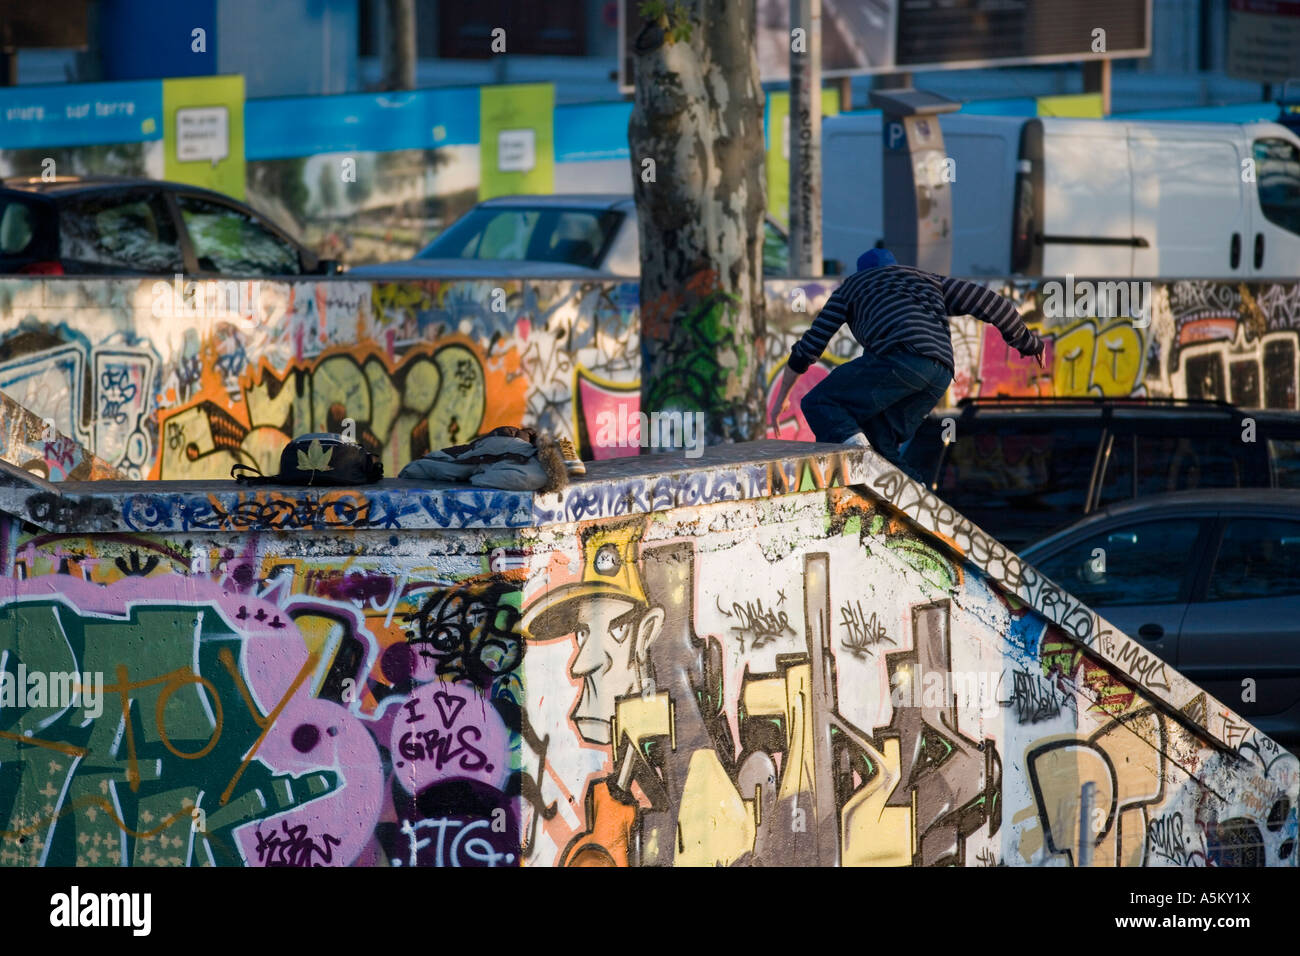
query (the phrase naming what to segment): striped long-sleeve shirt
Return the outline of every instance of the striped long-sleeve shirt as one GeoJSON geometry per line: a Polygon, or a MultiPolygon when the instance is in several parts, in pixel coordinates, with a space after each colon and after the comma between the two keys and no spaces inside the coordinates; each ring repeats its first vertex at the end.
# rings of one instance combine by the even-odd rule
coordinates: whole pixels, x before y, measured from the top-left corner
{"type": "Polygon", "coordinates": [[[1038,355],[1045,347],[1040,337],[1025,325],[1013,303],[982,284],[941,276],[906,266],[892,265],[858,272],[845,279],[834,291],[810,328],[793,346],[788,367],[801,375],[821,355],[832,337],[847,320],[853,337],[868,351],[881,354],[901,348],[935,360],[954,369],[949,316],[972,315],[997,327],[1006,343],[1024,356],[1038,355]]]}

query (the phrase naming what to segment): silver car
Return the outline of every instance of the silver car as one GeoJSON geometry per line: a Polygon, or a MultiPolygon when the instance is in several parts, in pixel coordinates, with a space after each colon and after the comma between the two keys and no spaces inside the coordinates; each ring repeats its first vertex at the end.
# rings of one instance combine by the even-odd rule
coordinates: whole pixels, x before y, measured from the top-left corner
{"type": "MultiPolygon", "coordinates": [[[[399,278],[545,276],[639,277],[640,263],[638,223],[634,199],[626,194],[571,194],[567,195],[525,195],[495,198],[480,203],[451,225],[411,260],[352,267],[349,275],[399,278]]],[[[788,240],[776,222],[765,221],[764,274],[776,276],[788,273],[788,240]]]]}
{"type": "Polygon", "coordinates": [[[1300,744],[1300,490],[1264,489],[1199,489],[1146,497],[1109,507],[1021,551],[1021,557],[1187,677],[1292,750],[1300,744]]]}

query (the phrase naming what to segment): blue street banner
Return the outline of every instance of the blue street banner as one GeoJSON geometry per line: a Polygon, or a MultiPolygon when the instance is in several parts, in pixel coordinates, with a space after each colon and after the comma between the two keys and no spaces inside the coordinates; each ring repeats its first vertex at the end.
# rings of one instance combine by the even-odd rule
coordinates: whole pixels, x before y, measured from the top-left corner
{"type": "Polygon", "coordinates": [[[369,94],[277,98],[247,101],[245,108],[246,157],[250,161],[281,159],[344,152],[378,152],[474,144],[479,141],[479,88],[472,87],[369,94]]]}
{"type": "Polygon", "coordinates": [[[152,141],[163,138],[163,101],[161,80],[94,84],[37,86],[23,86],[0,89],[0,148],[17,149],[58,146],[63,147],[152,141]]]}

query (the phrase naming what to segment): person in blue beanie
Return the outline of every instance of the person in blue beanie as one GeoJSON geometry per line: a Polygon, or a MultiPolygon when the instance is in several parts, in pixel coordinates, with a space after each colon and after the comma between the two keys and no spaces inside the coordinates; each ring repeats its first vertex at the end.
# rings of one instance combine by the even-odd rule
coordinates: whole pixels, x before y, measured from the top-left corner
{"type": "Polygon", "coordinates": [[[772,412],[773,427],[789,403],[789,394],[797,380],[821,355],[832,337],[845,322],[865,353],[838,367],[802,398],[801,409],[818,442],[870,447],[919,482],[924,479],[904,461],[899,447],[911,439],[923,420],[944,396],[955,372],[949,316],[972,315],[995,326],[1009,346],[1043,366],[1044,341],[1024,324],[1013,302],[983,285],[900,265],[888,249],[869,249],[857,262],[858,270],[837,287],[811,326],[792,347],[772,412]]]}

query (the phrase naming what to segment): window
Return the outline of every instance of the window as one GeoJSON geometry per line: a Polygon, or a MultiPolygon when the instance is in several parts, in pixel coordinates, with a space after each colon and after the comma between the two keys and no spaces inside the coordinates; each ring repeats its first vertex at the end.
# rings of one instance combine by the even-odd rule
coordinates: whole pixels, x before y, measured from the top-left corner
{"type": "Polygon", "coordinates": [[[1106,606],[1169,604],[1179,601],[1186,577],[1195,568],[1194,550],[1203,519],[1183,518],[1144,522],[1102,532],[1035,563],[1038,569],[1089,605],[1106,606]]]}
{"type": "Polygon", "coordinates": [[[1120,501],[1131,499],[1134,495],[1134,456],[1135,438],[1131,435],[1116,435],[1113,440],[1101,484],[1098,500],[1098,507],[1105,507],[1120,501]]]}
{"type": "Polygon", "coordinates": [[[587,268],[596,268],[597,258],[604,245],[605,236],[602,231],[598,217],[593,213],[570,211],[560,212],[551,235],[547,239],[540,257],[542,261],[571,264],[587,268]]]}
{"type": "Polygon", "coordinates": [[[235,208],[181,194],[177,199],[201,271],[238,276],[264,276],[297,275],[302,271],[298,250],[251,216],[235,208]]]}
{"type": "Polygon", "coordinates": [[[588,10],[583,0],[466,0],[447,2],[437,3],[438,54],[445,59],[486,58],[492,56],[493,29],[500,28],[506,31],[510,54],[580,56],[587,55],[586,29],[588,10]]]}
{"type": "Polygon", "coordinates": [[[1270,138],[1255,141],[1253,149],[1260,207],[1267,219],[1293,233],[1300,234],[1300,150],[1287,140],[1270,138]]]}
{"type": "Polygon", "coordinates": [[[509,211],[494,217],[485,224],[475,248],[466,250],[465,255],[476,258],[519,260],[526,258],[531,237],[540,217],[538,212],[509,211]]]}
{"type": "Polygon", "coordinates": [[[1227,396],[1223,360],[1217,353],[1190,357],[1185,363],[1185,380],[1188,400],[1225,400],[1227,396]]]}
{"type": "MultiPolygon", "coordinates": [[[[385,28],[387,0],[359,0],[358,9],[357,52],[360,57],[379,57],[383,55],[382,44],[385,28]]],[[[438,56],[439,0],[415,0],[415,13],[416,56],[421,60],[438,56]]]]}
{"type": "Polygon", "coordinates": [[[1231,401],[1240,408],[1257,408],[1261,406],[1260,364],[1254,357],[1229,362],[1229,382],[1231,401]]]}
{"type": "Polygon", "coordinates": [[[1263,366],[1264,374],[1264,407],[1269,408],[1296,409],[1297,405],[1296,384],[1296,353],[1294,340],[1288,339],[1265,341],[1264,346],[1263,366]]]}
{"type": "Polygon", "coordinates": [[[1281,488],[1300,488],[1300,439],[1269,439],[1268,444],[1273,487],[1281,488]]]}
{"type": "Polygon", "coordinates": [[[989,427],[1007,429],[1004,434],[994,431],[961,435],[949,448],[938,487],[940,494],[962,510],[969,504],[985,507],[1009,507],[1082,513],[1100,438],[1098,427],[1072,427],[1067,422],[1051,432],[1014,432],[1010,423],[990,422],[989,427]]]}
{"type": "Polygon", "coordinates": [[[183,271],[183,258],[171,216],[161,198],[156,196],[92,196],[69,201],[60,208],[60,256],[65,259],[138,272],[171,273],[183,271]]]}
{"type": "Polygon", "coordinates": [[[1137,435],[1136,440],[1136,483],[1138,496],[1209,487],[1240,487],[1243,483],[1245,445],[1239,439],[1235,441],[1225,433],[1193,437],[1172,435],[1137,435]]]}
{"type": "Polygon", "coordinates": [[[1013,227],[1013,239],[1011,272],[1022,273],[1029,270],[1032,265],[1036,230],[1035,219],[1035,202],[1032,163],[1028,160],[1021,160],[1015,182],[1015,203],[1013,227]]]}
{"type": "Polygon", "coordinates": [[[35,211],[26,203],[10,200],[0,200],[0,254],[11,256],[22,255],[31,245],[35,235],[34,222],[35,211]]]}
{"type": "Polygon", "coordinates": [[[419,258],[468,258],[559,263],[584,268],[599,268],[601,254],[624,218],[621,213],[601,210],[478,207],[452,225],[419,254],[419,258]]]}
{"type": "Polygon", "coordinates": [[[617,237],[607,253],[604,264],[604,270],[622,276],[639,276],[640,266],[638,223],[635,215],[625,215],[618,229],[617,237]]]}
{"type": "Polygon", "coordinates": [[[1300,594],[1300,522],[1280,520],[1273,518],[1243,518],[1231,520],[1225,530],[1206,593],[1206,601],[1219,601],[1276,597],[1300,594]]]}

